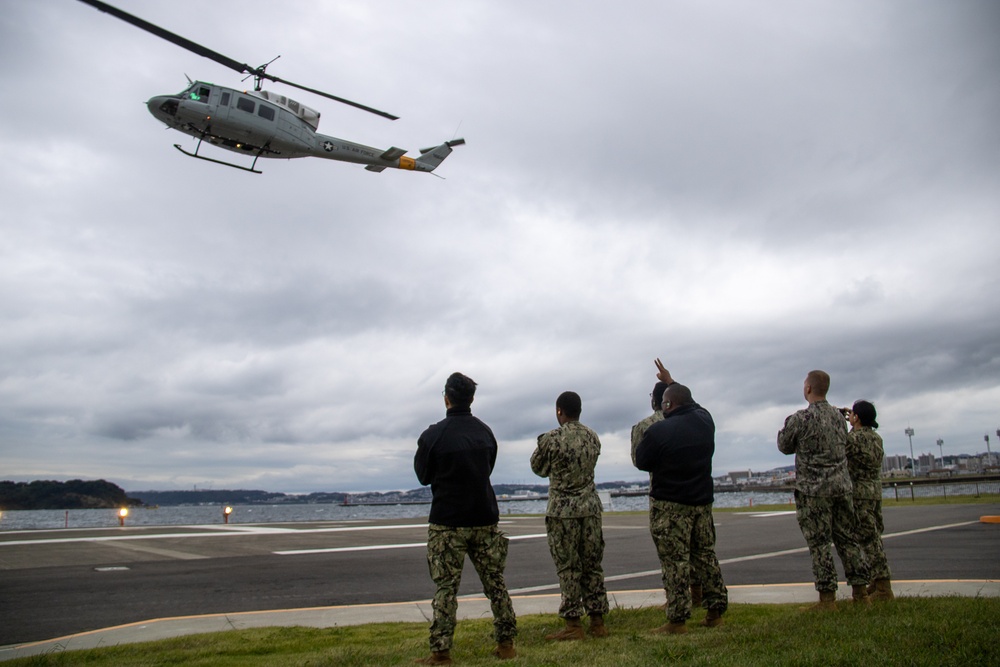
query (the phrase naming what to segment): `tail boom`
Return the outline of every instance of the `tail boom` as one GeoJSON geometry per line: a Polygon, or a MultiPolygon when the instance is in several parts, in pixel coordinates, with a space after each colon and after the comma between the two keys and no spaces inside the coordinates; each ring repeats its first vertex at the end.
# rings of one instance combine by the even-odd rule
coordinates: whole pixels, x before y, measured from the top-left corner
{"type": "Polygon", "coordinates": [[[465,144],[465,140],[461,138],[447,141],[437,146],[420,150],[421,155],[415,158],[405,155],[406,149],[392,147],[384,151],[374,148],[323,135],[317,135],[316,148],[311,154],[319,157],[365,165],[368,171],[381,172],[388,168],[431,173],[452,153],[454,147],[465,144]]]}

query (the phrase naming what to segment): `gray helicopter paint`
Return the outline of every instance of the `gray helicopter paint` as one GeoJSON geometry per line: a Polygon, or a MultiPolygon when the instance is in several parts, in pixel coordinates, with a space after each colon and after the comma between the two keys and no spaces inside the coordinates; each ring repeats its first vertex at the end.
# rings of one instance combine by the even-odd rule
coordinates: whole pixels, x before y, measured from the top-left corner
{"type": "MultiPolygon", "coordinates": [[[[321,134],[288,105],[280,102],[288,98],[268,99],[253,93],[197,81],[179,94],[153,97],[146,103],[150,113],[169,127],[222,148],[247,156],[284,159],[315,157],[366,165],[371,171],[381,171],[387,168],[432,172],[452,151],[452,147],[463,144],[464,140],[453,140],[423,152],[420,158],[405,157],[405,150],[394,147],[384,150],[321,134]]],[[[314,114],[317,125],[319,114],[291,100],[291,104],[314,114]]]]}

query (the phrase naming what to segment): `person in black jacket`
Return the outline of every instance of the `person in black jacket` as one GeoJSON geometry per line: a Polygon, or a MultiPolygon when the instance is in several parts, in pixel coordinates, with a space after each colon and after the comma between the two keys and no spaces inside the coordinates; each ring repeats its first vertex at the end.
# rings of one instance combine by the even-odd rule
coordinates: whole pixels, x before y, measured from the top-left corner
{"type": "Polygon", "coordinates": [[[456,624],[457,597],[465,556],[469,556],[480,578],[494,616],[495,656],[504,659],[516,657],[513,640],[517,632],[516,619],[504,578],[508,539],[498,528],[499,512],[490,478],[497,456],[498,444],[490,428],[472,414],[471,407],[477,383],[461,373],[453,373],[447,380],[443,394],[447,412],[445,419],[427,428],[419,438],[414,467],[419,483],[431,486],[433,498],[429,517],[428,548],[428,565],[436,590],[432,603],[434,617],[430,630],[431,655],[416,662],[431,665],[452,665],[450,654],[456,624]]]}
{"type": "Polygon", "coordinates": [[[661,633],[682,634],[687,631],[685,623],[691,615],[691,573],[697,572],[702,581],[703,604],[709,611],[702,625],[713,627],[720,625],[728,604],[728,595],[715,552],[715,533],[712,511],[714,496],[712,473],[715,426],[710,413],[694,401],[688,388],[672,381],[669,372],[658,363],[661,370],[657,377],[669,384],[664,393],[662,405],[664,418],[649,427],[636,448],[636,468],[650,473],[650,531],[658,553],[667,600],[667,623],[656,630],[661,633]]]}

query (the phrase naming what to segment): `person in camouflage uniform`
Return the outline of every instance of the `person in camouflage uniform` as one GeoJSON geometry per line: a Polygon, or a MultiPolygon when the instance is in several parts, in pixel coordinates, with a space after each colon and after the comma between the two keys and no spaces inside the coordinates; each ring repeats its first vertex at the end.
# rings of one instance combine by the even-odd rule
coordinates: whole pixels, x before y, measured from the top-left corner
{"type": "Polygon", "coordinates": [[[437,588],[432,602],[433,620],[430,630],[430,656],[416,661],[424,665],[452,665],[450,654],[456,623],[457,597],[465,556],[469,556],[480,579],[494,617],[495,656],[504,660],[516,657],[513,640],[517,633],[516,618],[504,577],[509,540],[498,530],[499,510],[490,480],[499,447],[490,428],[470,412],[477,383],[459,373],[453,373],[448,379],[443,393],[447,413],[445,419],[429,427],[419,438],[414,467],[419,483],[431,486],[432,494],[427,547],[429,572],[437,588]]]}
{"type": "Polygon", "coordinates": [[[663,395],[662,408],[664,418],[649,427],[636,448],[635,462],[638,469],[651,473],[650,531],[661,565],[662,579],[667,599],[666,611],[667,623],[655,631],[660,633],[683,634],[692,609],[691,588],[692,572],[699,573],[707,615],[703,622],[706,627],[718,627],[728,606],[728,594],[715,551],[716,538],[712,511],[714,484],[712,477],[715,425],[710,413],[695,402],[688,388],[672,381],[669,373],[657,359],[658,378],[668,384],[663,395]]]}
{"type": "Polygon", "coordinates": [[[869,564],[871,580],[867,590],[873,599],[881,601],[894,599],[890,581],[891,575],[881,536],[883,531],[881,470],[884,454],[882,439],[875,430],[878,426],[875,407],[869,401],[857,400],[846,414],[851,427],[847,439],[846,450],[847,464],[853,487],[853,505],[857,522],[857,538],[869,564]]]}
{"type": "MultiPolygon", "coordinates": [[[[650,395],[653,413],[634,425],[631,430],[631,456],[633,465],[636,465],[636,448],[650,426],[663,419],[662,400],[666,388],[672,380],[668,371],[663,365],[659,358],[654,362],[658,370],[658,376],[668,377],[668,381],[658,380],[655,385],[650,395]]],[[[701,577],[700,573],[692,571],[691,576],[691,605],[699,608],[703,603],[703,588],[700,583],[701,577]]],[[[652,507],[652,498],[650,498],[650,507],[652,507]]]]}
{"type": "Polygon", "coordinates": [[[646,417],[632,427],[631,432],[631,454],[633,465],[635,465],[635,453],[638,445],[645,433],[651,425],[663,419],[662,405],[662,396],[667,386],[667,382],[659,381],[654,385],[653,390],[650,395],[651,399],[652,414],[646,417]]]}
{"type": "Polygon", "coordinates": [[[597,434],[579,422],[582,406],[579,394],[564,391],[556,401],[556,414],[560,427],[537,437],[537,446],[530,459],[532,471],[539,476],[549,478],[549,496],[545,519],[548,542],[560,583],[561,599],[559,615],[566,623],[565,629],[545,637],[551,640],[575,640],[585,638],[581,619],[585,612],[590,618],[589,633],[597,638],[608,635],[603,619],[609,608],[602,566],[604,547],[602,524],[602,506],[595,487],[594,474],[601,447],[597,434]]]}
{"type": "Polygon", "coordinates": [[[809,407],[788,416],[777,437],[778,450],[787,455],[795,454],[795,498],[797,519],[811,556],[816,589],[820,598],[814,609],[835,609],[837,574],[830,546],[832,540],[844,565],[848,583],[852,585],[855,602],[867,602],[868,567],[856,537],[856,522],[852,500],[852,486],[846,458],[847,430],[843,414],[826,401],[831,379],[825,371],[815,370],[808,373],[802,390],[809,407]]]}

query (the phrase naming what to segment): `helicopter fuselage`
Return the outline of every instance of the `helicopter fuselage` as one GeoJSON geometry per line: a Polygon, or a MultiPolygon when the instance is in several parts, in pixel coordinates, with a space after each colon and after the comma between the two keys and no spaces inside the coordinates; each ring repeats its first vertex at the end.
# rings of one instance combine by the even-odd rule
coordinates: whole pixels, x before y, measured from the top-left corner
{"type": "MultiPolygon", "coordinates": [[[[391,168],[430,172],[451,152],[451,147],[465,142],[456,140],[428,150],[419,158],[408,157],[403,149],[393,148],[382,150],[317,133],[320,113],[288,98],[266,91],[242,91],[204,82],[196,81],[181,93],[152,97],[146,104],[152,115],[169,127],[217,146],[246,156],[282,159],[317,157],[366,165],[371,172],[391,168]]],[[[179,150],[195,157],[202,156],[190,153],[177,146],[179,150]]]]}

